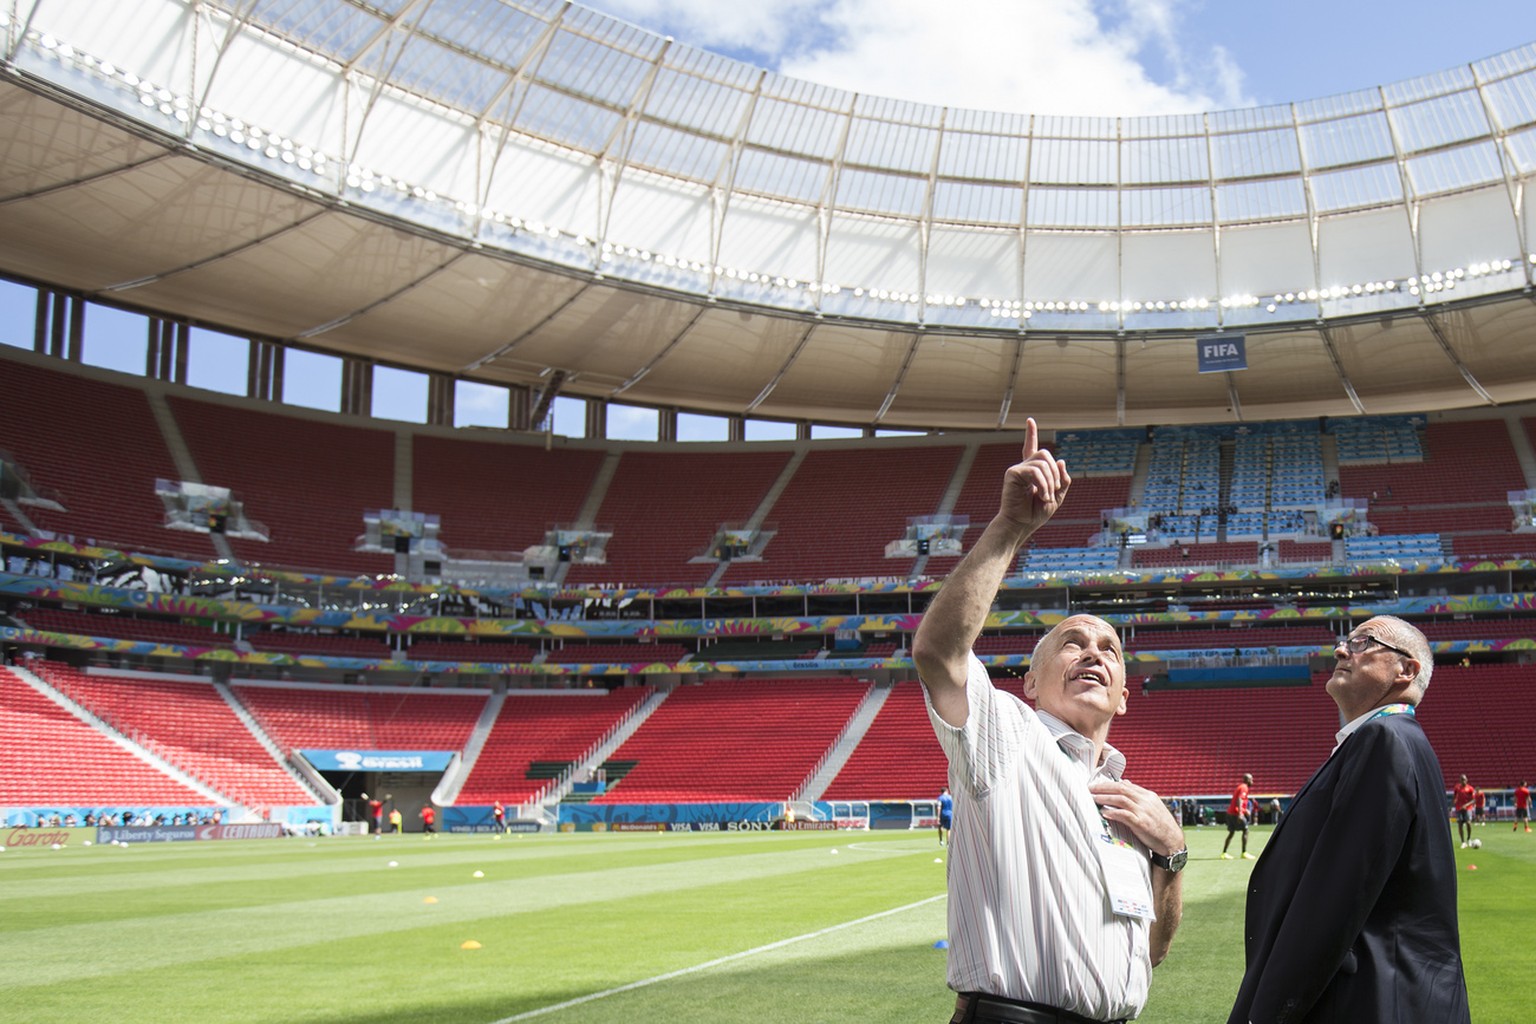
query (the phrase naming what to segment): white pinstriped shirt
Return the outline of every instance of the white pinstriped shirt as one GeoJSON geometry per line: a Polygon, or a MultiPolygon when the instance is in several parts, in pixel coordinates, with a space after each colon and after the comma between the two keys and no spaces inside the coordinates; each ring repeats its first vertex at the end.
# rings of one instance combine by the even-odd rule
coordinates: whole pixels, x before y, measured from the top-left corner
{"type": "MultiPolygon", "coordinates": [[[[1125,757],[1109,746],[1102,766],[1093,771],[1093,744],[1055,718],[994,687],[982,663],[972,653],[967,673],[968,717],[962,729],[947,725],[928,702],[929,718],[949,761],[949,786],[955,798],[948,864],[948,985],[957,992],[983,992],[1066,1009],[1100,1021],[1136,1017],[1146,1003],[1151,975],[1148,922],[1113,914],[1097,852],[1104,824],[1087,787],[1092,776],[1120,778],[1125,757]]],[[[1111,826],[1117,837],[1131,842],[1146,857],[1147,849],[1122,827],[1111,826]]]]}

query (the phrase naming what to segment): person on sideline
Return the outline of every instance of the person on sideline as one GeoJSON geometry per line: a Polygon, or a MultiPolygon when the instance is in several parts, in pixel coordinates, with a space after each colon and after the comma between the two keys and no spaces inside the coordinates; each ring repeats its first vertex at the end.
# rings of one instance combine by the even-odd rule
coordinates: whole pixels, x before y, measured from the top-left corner
{"type": "Polygon", "coordinates": [[[1030,536],[1056,513],[1071,484],[1066,465],[1039,446],[1036,422],[1027,419],[1022,461],[1006,470],[998,512],[938,592],[919,624],[912,647],[933,727],[947,758],[954,808],[948,865],[948,984],[958,995],[952,1024],[1121,1021],[1138,1016],[1146,1003],[1152,968],[1166,956],[1182,913],[1181,871],[1187,857],[1182,829],[1156,794],[1124,780],[1125,758],[1106,742],[1112,719],[1126,711],[1129,697],[1121,639],[1107,622],[1090,615],[1072,615],[1056,625],[1036,645],[1022,690],[1035,707],[996,687],[972,650],[996,595],[1030,536]]]}
{"type": "Polygon", "coordinates": [[[1530,803],[1530,789],[1527,781],[1522,781],[1514,791],[1514,825],[1513,830],[1517,832],[1523,823],[1526,833],[1531,833],[1529,809],[1530,803]]]}
{"type": "Polygon", "coordinates": [[[1457,785],[1453,787],[1452,796],[1461,848],[1465,848],[1472,837],[1472,814],[1477,790],[1468,782],[1467,774],[1462,774],[1457,785]]]}
{"type": "Polygon", "coordinates": [[[938,821],[938,837],[940,846],[945,846],[952,826],[953,798],[946,785],[937,799],[938,821]]]}
{"type": "Polygon", "coordinates": [[[392,832],[396,834],[403,833],[403,814],[398,807],[394,807],[390,811],[388,816],[392,832]]]}
{"type": "Polygon", "coordinates": [[[1420,631],[1400,618],[1377,616],[1363,623],[1334,647],[1335,669],[1326,686],[1345,722],[1331,755],[1296,795],[1257,860],[1249,880],[1245,927],[1247,967],[1228,1024],[1311,1022],[1468,1024],[1471,1020],[1459,941],[1456,864],[1445,807],[1442,769],[1414,713],[1430,681],[1433,664],[1429,645],[1420,631]]]}
{"type": "Polygon", "coordinates": [[[1251,802],[1249,794],[1253,781],[1252,774],[1245,773],[1233,794],[1226,813],[1228,831],[1221,855],[1222,859],[1233,859],[1228,850],[1233,834],[1241,831],[1241,854],[1244,859],[1254,859],[1247,849],[1251,816],[1250,811],[1251,802]]]}

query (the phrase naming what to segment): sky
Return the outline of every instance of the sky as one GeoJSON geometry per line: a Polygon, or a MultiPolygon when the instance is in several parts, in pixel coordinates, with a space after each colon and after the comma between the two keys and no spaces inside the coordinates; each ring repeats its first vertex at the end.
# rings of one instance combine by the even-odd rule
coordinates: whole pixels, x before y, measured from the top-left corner
{"type": "Polygon", "coordinates": [[[943,105],[1039,114],[1122,116],[1197,113],[1323,97],[1433,73],[1536,40],[1536,4],[1528,0],[1398,0],[1394,3],[1304,0],[1263,3],[1249,0],[755,0],[587,0],[584,5],[686,43],[789,75],[855,91],[943,105]]]}
{"type": "MultiPolygon", "coordinates": [[[[678,40],[785,74],[855,91],[948,106],[1062,115],[1133,116],[1196,113],[1319,98],[1430,74],[1536,41],[1536,0],[1397,0],[1391,4],[1314,0],[1259,3],[1254,0],[586,0],[586,6],[678,40]]],[[[91,365],[142,373],[145,327],[141,318],[99,310],[87,318],[85,359],[91,365]]],[[[245,341],[194,331],[190,384],[233,394],[244,393],[245,341]]],[[[292,354],[285,402],[335,410],[339,397],[340,365],[330,357],[292,354]]],[[[375,382],[375,415],[418,422],[425,418],[425,377],[404,371],[380,370],[375,382]]],[[[0,343],[30,346],[34,298],[32,291],[0,283],[0,343]]],[[[457,395],[460,425],[505,423],[505,392],[464,384],[457,395]]],[[[657,419],[652,411],[612,405],[608,436],[624,439],[655,439],[657,419]]],[[[680,439],[722,440],[725,421],[712,417],[685,417],[679,425],[680,439]]],[[[555,432],[580,436],[584,418],[581,402],[561,398],[555,406],[555,432]]],[[[792,426],[752,423],[749,439],[792,437],[792,426]]],[[[844,436],[852,432],[818,426],[815,436],[844,436]]]]}

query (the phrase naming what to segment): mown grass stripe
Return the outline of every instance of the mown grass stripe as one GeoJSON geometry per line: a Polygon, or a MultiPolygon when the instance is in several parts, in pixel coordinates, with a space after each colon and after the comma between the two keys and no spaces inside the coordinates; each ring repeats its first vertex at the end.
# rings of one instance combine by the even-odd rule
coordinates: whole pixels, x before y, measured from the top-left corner
{"type": "Polygon", "coordinates": [[[683,968],[500,1019],[492,1024],[509,1024],[568,1009],[598,1000],[662,983],[775,951],[785,947],[815,939],[923,907],[946,898],[945,894],[939,894],[919,901],[800,935],[794,936],[683,968]]]}

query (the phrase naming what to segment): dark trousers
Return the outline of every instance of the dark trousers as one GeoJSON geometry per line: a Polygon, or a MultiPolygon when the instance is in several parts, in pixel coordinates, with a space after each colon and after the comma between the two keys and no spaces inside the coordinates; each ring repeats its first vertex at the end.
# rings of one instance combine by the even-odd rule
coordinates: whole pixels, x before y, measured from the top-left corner
{"type": "Polygon", "coordinates": [[[1067,1010],[980,993],[962,993],[957,996],[956,1009],[950,1024],[1125,1024],[1124,1021],[1101,1022],[1067,1010]]]}

